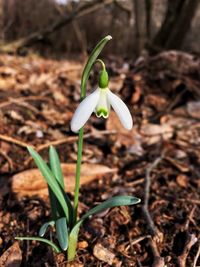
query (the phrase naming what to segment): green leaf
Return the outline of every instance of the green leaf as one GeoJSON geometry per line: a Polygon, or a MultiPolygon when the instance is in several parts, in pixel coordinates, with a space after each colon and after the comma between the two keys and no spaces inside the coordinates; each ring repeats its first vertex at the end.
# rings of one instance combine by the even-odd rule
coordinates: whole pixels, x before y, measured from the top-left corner
{"type": "Polygon", "coordinates": [[[49,226],[53,227],[55,225],[55,221],[51,220],[52,221],[49,221],[43,224],[40,228],[39,232],[39,236],[42,237],[44,236],[49,226]]]}
{"type": "Polygon", "coordinates": [[[90,216],[100,212],[106,209],[119,206],[127,206],[136,204],[140,203],[141,200],[135,197],[129,196],[116,196],[109,199],[98,205],[90,210],[84,215],[83,216],[79,221],[82,221],[86,219],[90,216]]]}
{"type": "Polygon", "coordinates": [[[14,239],[18,240],[22,240],[20,241],[26,240],[37,241],[45,243],[51,246],[56,253],[60,253],[61,251],[59,247],[55,244],[47,239],[42,238],[38,237],[17,237],[14,239]]]}
{"type": "Polygon", "coordinates": [[[83,99],[86,95],[86,87],[87,83],[90,73],[92,66],[98,57],[106,43],[113,38],[109,35],[108,35],[99,42],[93,50],[87,62],[83,71],[81,82],[81,98],[83,99]]]}
{"type": "Polygon", "coordinates": [[[106,209],[119,206],[127,206],[136,204],[140,203],[141,200],[138,198],[130,196],[116,196],[112,198],[107,200],[100,204],[90,210],[84,215],[82,217],[75,225],[70,233],[70,239],[74,239],[77,237],[79,230],[80,227],[84,220],[88,218],[90,216],[98,213],[106,209]]]}
{"type": "Polygon", "coordinates": [[[64,251],[67,250],[68,246],[68,231],[67,222],[65,217],[63,217],[56,220],[56,232],[58,241],[60,246],[64,251]]]}
{"type": "Polygon", "coordinates": [[[68,222],[69,218],[69,212],[66,200],[64,195],[58,183],[53,174],[47,165],[38,153],[31,147],[27,147],[28,150],[30,154],[33,158],[37,166],[41,172],[49,186],[57,198],[59,202],[62,207],[64,212],[68,222]]]}
{"type": "Polygon", "coordinates": [[[58,182],[63,189],[64,190],[65,190],[64,181],[64,180],[63,176],[60,162],[59,157],[56,150],[53,146],[50,146],[49,153],[49,157],[51,170],[53,173],[58,182]]]}
{"type": "Polygon", "coordinates": [[[62,207],[59,202],[56,196],[52,190],[49,186],[48,184],[48,189],[50,202],[51,212],[52,220],[54,220],[54,221],[58,218],[62,216],[63,216],[64,212],[62,207]]]}
{"type": "MultiPolygon", "coordinates": [[[[71,224],[72,220],[73,212],[73,208],[70,200],[65,192],[64,179],[62,171],[61,165],[58,154],[56,150],[53,146],[50,146],[49,153],[49,158],[51,170],[54,175],[60,186],[61,192],[62,190],[64,197],[65,195],[65,200],[66,200],[69,211],[69,224],[71,224]]],[[[52,214],[54,214],[56,209],[57,217],[56,219],[64,216],[62,207],[60,205],[57,200],[56,202],[52,191],[50,191],[50,195],[51,203],[55,203],[50,207],[54,210],[52,210],[52,214]]]]}

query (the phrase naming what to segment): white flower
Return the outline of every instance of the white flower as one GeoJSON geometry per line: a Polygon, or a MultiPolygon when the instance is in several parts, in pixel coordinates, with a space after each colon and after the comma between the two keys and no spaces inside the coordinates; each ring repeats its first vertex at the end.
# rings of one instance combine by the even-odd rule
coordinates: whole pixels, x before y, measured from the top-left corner
{"type": "Polygon", "coordinates": [[[94,92],[85,98],[80,104],[76,110],[72,119],[71,124],[71,130],[74,132],[78,132],[80,128],[82,128],[89,118],[91,116],[92,112],[96,112],[97,117],[101,117],[108,118],[110,109],[110,105],[112,107],[117,114],[123,126],[128,130],[132,129],[133,124],[132,117],[127,107],[123,101],[116,95],[109,90],[109,88],[97,88],[94,92]]]}

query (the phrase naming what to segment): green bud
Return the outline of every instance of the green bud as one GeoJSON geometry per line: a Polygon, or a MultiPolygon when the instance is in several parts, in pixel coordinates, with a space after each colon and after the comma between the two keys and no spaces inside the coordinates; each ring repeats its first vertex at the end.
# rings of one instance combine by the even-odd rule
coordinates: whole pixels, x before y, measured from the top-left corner
{"type": "Polygon", "coordinates": [[[107,72],[104,68],[100,73],[99,78],[99,88],[104,89],[108,87],[109,79],[109,77],[107,72]]]}

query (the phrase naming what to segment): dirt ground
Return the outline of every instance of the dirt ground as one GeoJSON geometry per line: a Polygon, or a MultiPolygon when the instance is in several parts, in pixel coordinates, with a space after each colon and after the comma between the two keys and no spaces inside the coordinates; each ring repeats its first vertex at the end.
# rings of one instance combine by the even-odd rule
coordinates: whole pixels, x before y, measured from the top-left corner
{"type": "MultiPolygon", "coordinates": [[[[37,242],[15,242],[15,236],[36,236],[40,226],[50,218],[49,207],[45,186],[33,172],[34,165],[25,146],[32,145],[47,160],[49,145],[54,145],[59,153],[61,160],[65,164],[69,196],[73,199],[74,170],[77,150],[77,136],[70,131],[69,123],[79,100],[82,65],[77,61],[43,59],[36,56],[19,57],[0,55],[0,231],[0,266],[18,267],[91,266],[114,266],[118,267],[135,266],[151,266],[158,267],[165,266],[196,267],[200,265],[200,197],[200,58],[184,53],[171,51],[162,53],[152,58],[140,58],[135,62],[125,62],[116,58],[107,59],[108,72],[110,73],[110,89],[121,96],[129,107],[133,116],[134,126],[130,132],[122,128],[113,110],[107,120],[91,117],[85,128],[82,180],[80,199],[79,214],[83,214],[90,208],[114,195],[127,194],[141,198],[141,204],[130,207],[113,208],[95,216],[83,224],[80,234],[76,262],[67,265],[65,254],[55,255],[50,248],[37,242]],[[37,181],[34,189],[31,181],[37,181]]],[[[88,93],[96,86],[97,70],[91,76],[88,93]]]]}

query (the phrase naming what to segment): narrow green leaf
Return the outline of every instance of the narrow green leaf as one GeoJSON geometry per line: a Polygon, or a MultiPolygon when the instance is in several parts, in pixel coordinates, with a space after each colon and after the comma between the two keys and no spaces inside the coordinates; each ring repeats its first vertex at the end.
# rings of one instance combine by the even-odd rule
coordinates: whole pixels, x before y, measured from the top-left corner
{"type": "Polygon", "coordinates": [[[51,170],[53,173],[58,182],[63,189],[64,190],[65,190],[64,181],[64,180],[63,176],[60,162],[58,154],[56,150],[53,146],[50,146],[49,153],[49,157],[51,170]]]}
{"type": "Polygon", "coordinates": [[[87,83],[90,73],[92,66],[98,57],[106,43],[113,38],[109,35],[108,35],[99,42],[93,50],[89,57],[86,65],[83,71],[81,82],[81,98],[84,98],[86,95],[86,87],[87,83]]]}
{"type": "Polygon", "coordinates": [[[56,196],[59,202],[62,207],[68,222],[69,218],[69,212],[66,200],[64,195],[58,183],[53,174],[47,165],[38,153],[31,147],[27,147],[28,150],[30,154],[33,158],[37,166],[41,172],[49,186],[53,192],[56,196]]]}
{"type": "Polygon", "coordinates": [[[90,216],[100,212],[106,209],[119,206],[127,206],[136,204],[140,203],[141,200],[135,197],[129,196],[116,196],[109,199],[98,205],[90,210],[85,214],[83,216],[80,220],[82,221],[86,219],[90,216]]]}
{"type": "Polygon", "coordinates": [[[64,212],[62,207],[59,202],[56,196],[48,184],[49,199],[50,199],[51,215],[53,221],[54,219],[54,221],[61,216],[60,215],[61,213],[63,217],[64,212]]]}
{"type": "MultiPolygon", "coordinates": [[[[49,153],[49,158],[51,170],[59,185],[61,190],[65,196],[64,185],[64,180],[60,164],[60,161],[57,153],[54,147],[52,146],[50,146],[49,153]]],[[[56,197],[53,191],[49,187],[49,195],[51,206],[51,210],[53,219],[55,220],[59,218],[64,216],[64,212],[62,207],[56,197]]],[[[69,206],[67,202],[68,208],[69,206]]]]}
{"type": "Polygon", "coordinates": [[[79,229],[84,220],[88,218],[90,216],[98,213],[106,209],[119,206],[127,206],[136,204],[140,203],[141,200],[138,198],[130,196],[116,196],[112,198],[107,200],[100,204],[90,210],[84,215],[82,217],[75,225],[70,233],[71,238],[73,239],[78,235],[79,229]]]}
{"type": "Polygon", "coordinates": [[[45,243],[49,245],[54,249],[56,253],[60,253],[61,251],[59,247],[55,244],[47,239],[42,238],[38,237],[15,237],[16,240],[24,241],[23,240],[37,241],[45,243]]]}
{"type": "Polygon", "coordinates": [[[65,217],[63,217],[56,220],[56,232],[58,241],[60,246],[64,251],[67,250],[68,246],[68,231],[67,222],[65,217]]]}
{"type": "MultiPolygon", "coordinates": [[[[53,146],[50,146],[49,153],[49,158],[51,170],[59,184],[62,192],[65,197],[67,204],[69,212],[69,224],[71,225],[72,218],[73,214],[73,208],[70,200],[65,192],[64,179],[62,171],[61,165],[58,154],[56,150],[53,146]]],[[[57,215],[58,215],[56,219],[64,216],[62,207],[60,205],[58,202],[59,201],[55,201],[55,197],[52,196],[52,192],[51,191],[50,197],[52,198],[51,202],[54,202],[54,205],[52,205],[52,208],[56,209],[57,215]]],[[[55,211],[52,211],[52,215],[54,212],[55,211]]]]}
{"type": "Polygon", "coordinates": [[[44,236],[49,226],[50,227],[51,226],[52,228],[55,224],[55,221],[51,220],[52,221],[49,221],[43,224],[40,228],[39,232],[39,236],[42,237],[44,236]]]}

